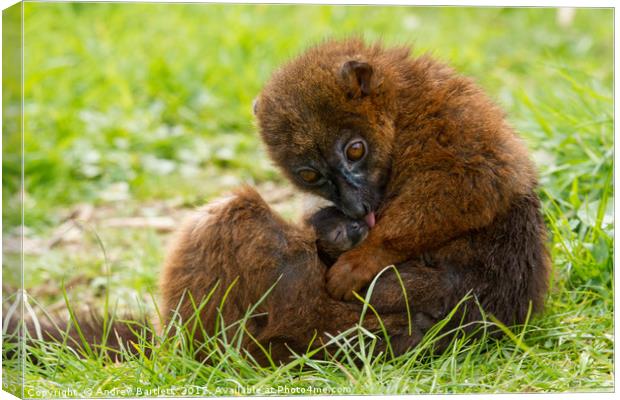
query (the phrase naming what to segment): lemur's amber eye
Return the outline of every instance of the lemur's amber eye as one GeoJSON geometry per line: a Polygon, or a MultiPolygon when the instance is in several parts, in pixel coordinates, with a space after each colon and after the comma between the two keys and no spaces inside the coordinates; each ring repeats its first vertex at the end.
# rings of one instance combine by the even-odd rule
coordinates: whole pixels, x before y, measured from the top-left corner
{"type": "Polygon", "coordinates": [[[346,157],[350,161],[357,161],[364,157],[366,152],[366,148],[365,143],[361,140],[355,140],[348,144],[345,150],[346,157]]]}
{"type": "Polygon", "coordinates": [[[298,172],[298,173],[301,178],[307,183],[312,184],[316,183],[320,180],[321,176],[318,172],[312,169],[303,169],[298,172]]]}

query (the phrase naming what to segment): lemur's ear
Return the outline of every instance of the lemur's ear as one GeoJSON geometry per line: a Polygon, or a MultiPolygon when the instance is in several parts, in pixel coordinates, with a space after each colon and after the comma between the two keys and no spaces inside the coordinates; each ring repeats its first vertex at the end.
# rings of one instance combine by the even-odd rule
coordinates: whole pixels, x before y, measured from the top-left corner
{"type": "Polygon", "coordinates": [[[258,107],[258,98],[254,98],[252,102],[252,110],[254,115],[258,114],[257,113],[258,107]]]}
{"type": "Polygon", "coordinates": [[[372,67],[369,63],[351,60],[343,64],[340,70],[340,74],[346,85],[349,90],[348,94],[350,98],[359,97],[364,97],[370,95],[372,91],[377,85],[376,77],[373,77],[374,72],[372,67]]]}

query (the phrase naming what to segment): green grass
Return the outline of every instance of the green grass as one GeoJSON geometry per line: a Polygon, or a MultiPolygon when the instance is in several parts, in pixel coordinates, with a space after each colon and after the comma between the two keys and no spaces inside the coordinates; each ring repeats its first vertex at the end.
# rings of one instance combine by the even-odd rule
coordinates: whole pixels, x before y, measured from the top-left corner
{"type": "MultiPolygon", "coordinates": [[[[155,312],[158,272],[169,236],[150,229],[120,229],[104,225],[108,218],[161,215],[177,216],[240,183],[287,185],[267,159],[252,124],[251,101],[274,68],[309,45],[327,37],[359,34],[391,44],[411,44],[415,55],[428,51],[476,80],[506,109],[509,119],[527,143],[540,170],[540,191],[550,235],[549,246],[554,262],[553,282],[544,314],[533,317],[525,327],[509,327],[514,334],[498,341],[459,341],[442,357],[425,358],[425,345],[396,360],[368,354],[366,346],[344,342],[341,356],[321,361],[301,358],[286,366],[261,369],[231,346],[214,355],[214,365],[198,365],[192,358],[192,349],[178,337],[164,338],[153,357],[135,357],[127,363],[106,364],[96,354],[82,360],[58,344],[32,348],[45,363],[25,363],[26,389],[35,397],[46,397],[62,389],[122,396],[138,395],[137,390],[176,390],[173,394],[228,394],[237,389],[267,393],[311,387],[331,393],[439,393],[613,391],[613,96],[613,11],[579,9],[571,26],[558,26],[554,9],[274,6],[26,3],[25,60],[26,239],[40,248],[25,255],[26,289],[36,303],[54,311],[67,308],[60,282],[67,283],[66,297],[74,307],[90,304],[102,309],[107,293],[114,309],[155,312]],[[50,247],[45,245],[72,210],[85,203],[95,207],[81,234],[50,247]],[[362,362],[350,361],[357,351],[362,362]]],[[[3,230],[10,238],[19,219],[15,190],[20,178],[11,153],[19,149],[19,137],[4,137],[3,230]]],[[[17,287],[19,276],[10,267],[20,260],[17,253],[4,254],[3,282],[17,287]]],[[[3,360],[5,385],[16,381],[17,360],[3,360]]],[[[372,346],[372,339],[355,330],[350,336],[372,346]]],[[[287,198],[289,217],[299,212],[287,198]]]]}

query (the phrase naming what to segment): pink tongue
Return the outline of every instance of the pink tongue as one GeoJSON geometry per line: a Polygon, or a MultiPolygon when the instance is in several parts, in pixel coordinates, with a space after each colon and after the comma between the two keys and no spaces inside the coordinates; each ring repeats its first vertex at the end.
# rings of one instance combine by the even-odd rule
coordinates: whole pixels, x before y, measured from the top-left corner
{"type": "Polygon", "coordinates": [[[374,227],[375,223],[375,215],[373,211],[365,216],[365,221],[369,228],[370,228],[374,227]]]}

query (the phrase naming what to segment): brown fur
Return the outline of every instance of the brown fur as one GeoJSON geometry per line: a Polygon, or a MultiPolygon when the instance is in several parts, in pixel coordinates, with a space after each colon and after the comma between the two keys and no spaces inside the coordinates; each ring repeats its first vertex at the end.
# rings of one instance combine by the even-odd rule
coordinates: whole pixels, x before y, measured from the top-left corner
{"type": "MultiPolygon", "coordinates": [[[[368,46],[359,40],[328,41],[308,50],[275,73],[258,98],[255,108],[261,134],[270,155],[292,182],[301,188],[327,198],[351,216],[375,213],[377,222],[361,245],[342,255],[327,274],[327,289],[335,299],[351,299],[353,290],[360,291],[384,266],[406,262],[427,254],[437,263],[426,275],[411,276],[410,287],[418,287],[424,278],[430,285],[444,281],[439,275],[450,276],[451,290],[445,291],[430,287],[427,294],[444,299],[443,309],[425,309],[423,304],[432,304],[429,297],[412,306],[431,315],[444,315],[467,291],[472,291],[487,311],[509,324],[523,322],[531,301],[534,311],[540,310],[547,290],[550,262],[544,243],[546,235],[535,190],[537,183],[534,168],[521,141],[505,121],[503,112],[469,79],[427,56],[412,58],[406,48],[385,48],[377,44],[368,46]],[[359,163],[343,163],[340,153],[344,138],[363,137],[368,147],[368,155],[359,163]],[[296,174],[296,168],[308,165],[325,175],[326,184],[306,185],[296,174]]],[[[468,319],[480,315],[469,306],[468,319]]]]}
{"type": "MultiPolygon", "coordinates": [[[[106,325],[103,318],[94,311],[76,316],[76,321],[69,322],[59,317],[39,317],[36,322],[30,318],[22,319],[16,315],[8,320],[6,340],[21,343],[27,342],[30,346],[35,345],[41,341],[51,343],[63,344],[72,349],[80,356],[86,356],[90,353],[103,355],[113,362],[123,361],[123,354],[120,349],[125,349],[127,353],[136,356],[143,354],[150,356],[154,337],[154,329],[148,319],[129,316],[122,318],[108,316],[106,325]],[[75,326],[79,326],[79,330],[75,326]]],[[[16,356],[14,351],[4,355],[9,358],[16,356]]],[[[26,357],[32,357],[27,352],[26,357]]],[[[33,358],[34,363],[39,361],[33,358]]]]}
{"type": "MultiPolygon", "coordinates": [[[[352,327],[360,321],[361,305],[333,300],[327,293],[324,282],[327,266],[317,257],[316,236],[311,226],[289,224],[276,215],[255,191],[248,187],[243,187],[230,197],[205,206],[183,224],[172,244],[161,275],[162,308],[168,323],[177,312],[183,322],[193,319],[196,305],[207,297],[212,288],[216,288],[200,315],[200,321],[207,335],[214,335],[219,314],[223,316],[225,324],[231,324],[243,318],[249,308],[256,304],[267,291],[271,291],[246,324],[247,332],[241,345],[263,364],[266,359],[261,346],[270,350],[273,361],[284,361],[291,355],[289,348],[298,353],[305,352],[315,334],[314,348],[329,341],[329,337],[352,327]],[[221,309],[220,305],[229,286],[231,288],[221,309]]],[[[400,311],[394,315],[384,315],[383,320],[394,331],[402,332],[407,339],[417,343],[421,338],[421,331],[415,330],[411,336],[406,331],[407,319],[400,311]]],[[[368,316],[363,325],[372,330],[380,329],[375,316],[368,316]]],[[[229,341],[233,337],[235,328],[225,332],[229,341]]],[[[193,337],[199,343],[207,339],[200,334],[193,337]]],[[[401,290],[399,285],[389,289],[401,290]]]]}

